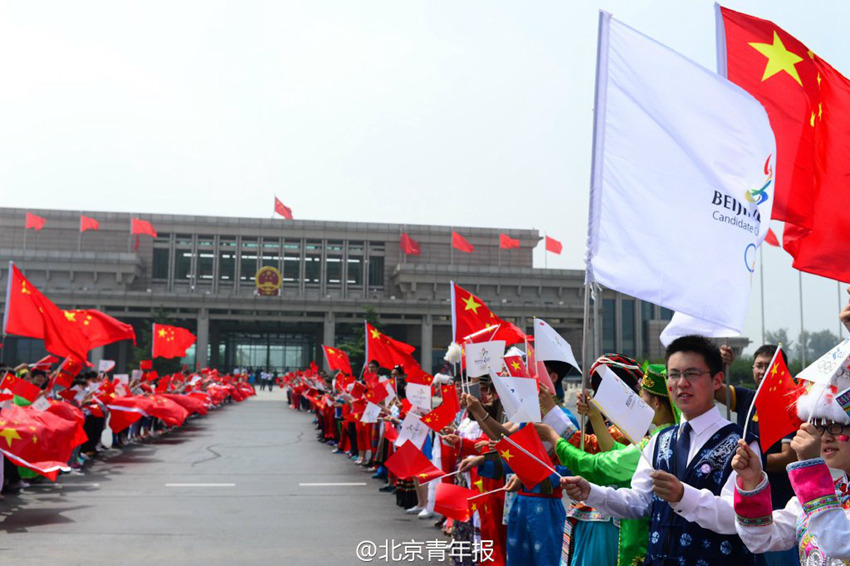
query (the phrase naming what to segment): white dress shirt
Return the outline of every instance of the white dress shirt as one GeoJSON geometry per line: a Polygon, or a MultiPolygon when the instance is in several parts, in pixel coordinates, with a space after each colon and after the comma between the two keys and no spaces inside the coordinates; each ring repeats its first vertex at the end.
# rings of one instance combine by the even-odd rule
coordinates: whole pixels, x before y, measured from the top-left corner
{"type": "MultiPolygon", "coordinates": [[[[653,481],[650,475],[653,470],[647,462],[653,460],[658,435],[654,435],[643,451],[646,458],[641,458],[631,482],[631,487],[619,489],[591,484],[590,496],[585,500],[585,504],[614,517],[633,519],[649,516],[653,492],[653,481]]],[[[733,471],[724,485],[720,496],[716,496],[707,489],[698,489],[684,483],[684,495],[678,503],[670,503],[673,510],[687,521],[694,522],[702,527],[721,534],[736,534],[733,498],[736,473],[733,471]]],[[[722,417],[716,406],[690,421],[690,448],[688,456],[688,463],[700,451],[713,434],[731,422],[722,417]]],[[[760,458],[760,453],[757,443],[751,443],[750,446],[760,458]]]]}

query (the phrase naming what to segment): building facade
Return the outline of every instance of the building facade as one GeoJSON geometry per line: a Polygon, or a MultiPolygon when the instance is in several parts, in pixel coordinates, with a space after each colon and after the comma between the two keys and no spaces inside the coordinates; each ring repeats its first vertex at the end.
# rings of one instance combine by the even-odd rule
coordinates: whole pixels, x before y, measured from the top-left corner
{"type": "MultiPolygon", "coordinates": [[[[500,250],[498,229],[482,228],[173,215],[84,212],[100,222],[99,230],[80,233],[80,211],[0,208],[0,284],[7,285],[8,262],[13,260],[29,279],[61,308],[95,308],[135,326],[139,337],[161,315],[193,332],[199,340],[188,363],[228,370],[238,366],[288,370],[322,359],[320,344],[335,345],[361,334],[367,310],[376,313],[386,334],[415,346],[425,371],[437,371],[451,338],[450,281],[454,281],[483,299],[493,311],[530,332],[533,316],[545,319],[573,345],[577,358],[581,357],[584,271],[533,268],[532,251],[541,238],[537,230],[509,230],[509,235],[520,240],[520,249],[500,250]],[[280,273],[280,292],[271,296],[259,295],[255,279],[262,267],[273,267],[280,273]],[[157,237],[129,235],[132,217],[148,220],[158,232],[157,237]],[[403,231],[420,243],[421,256],[402,254],[399,241],[403,231]],[[460,252],[450,245],[453,228],[476,247],[473,253],[460,252]],[[42,216],[47,222],[41,231],[24,230],[26,212],[42,216]]],[[[658,359],[663,353],[657,337],[672,313],[657,306],[606,290],[599,302],[595,352],[616,351],[640,358],[658,359]]],[[[6,336],[3,351],[3,362],[32,361],[42,346],[39,341],[6,336]]],[[[91,357],[117,360],[119,370],[126,370],[132,358],[132,343],[124,342],[97,349],[91,357]]]]}

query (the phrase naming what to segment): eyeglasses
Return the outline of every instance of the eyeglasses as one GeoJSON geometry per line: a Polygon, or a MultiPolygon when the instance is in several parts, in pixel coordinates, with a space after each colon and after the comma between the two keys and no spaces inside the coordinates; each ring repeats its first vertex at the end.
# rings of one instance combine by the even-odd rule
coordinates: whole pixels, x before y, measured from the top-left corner
{"type": "Polygon", "coordinates": [[[694,369],[688,369],[683,372],[675,371],[669,371],[667,377],[668,381],[677,381],[683,377],[689,382],[693,382],[700,378],[704,374],[709,373],[710,375],[710,370],[703,370],[692,368],[694,369]]]}
{"type": "Polygon", "coordinates": [[[820,434],[827,432],[831,435],[835,436],[843,433],[847,427],[849,426],[841,423],[824,421],[814,422],[812,424],[820,434]]]}
{"type": "Polygon", "coordinates": [[[752,369],[762,371],[766,371],[770,366],[769,362],[768,364],[756,364],[752,366],[752,369]]]}

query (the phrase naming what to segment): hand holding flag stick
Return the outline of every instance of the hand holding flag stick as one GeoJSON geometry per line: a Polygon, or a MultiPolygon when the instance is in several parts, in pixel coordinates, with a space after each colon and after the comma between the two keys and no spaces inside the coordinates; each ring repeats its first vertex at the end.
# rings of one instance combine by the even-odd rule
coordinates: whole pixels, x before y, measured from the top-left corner
{"type": "Polygon", "coordinates": [[[553,467],[531,453],[511,439],[509,436],[503,434],[502,439],[516,447],[526,455],[531,458],[556,475],[561,479],[565,478],[556,471],[553,467]]]}

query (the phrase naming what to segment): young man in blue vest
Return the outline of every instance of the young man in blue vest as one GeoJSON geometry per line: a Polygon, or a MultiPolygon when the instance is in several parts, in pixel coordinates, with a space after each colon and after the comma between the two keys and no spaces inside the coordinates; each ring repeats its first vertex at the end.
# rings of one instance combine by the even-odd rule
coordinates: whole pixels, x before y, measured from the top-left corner
{"type": "MultiPolygon", "coordinates": [[[[659,433],[649,441],[628,490],[594,485],[579,477],[564,478],[561,483],[569,496],[611,516],[623,518],[650,517],[650,536],[646,561],[647,566],[698,566],[755,564],[755,558],[736,535],[733,499],[735,476],[730,464],[742,432],[740,427],[722,417],[714,402],[715,392],[723,383],[722,361],[719,349],[703,336],[686,336],[671,342],[666,351],[668,386],[672,400],[682,412],[681,423],[659,433]]],[[[753,442],[751,446],[756,453],[759,447],[753,442]]]]}

